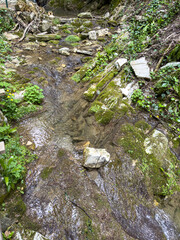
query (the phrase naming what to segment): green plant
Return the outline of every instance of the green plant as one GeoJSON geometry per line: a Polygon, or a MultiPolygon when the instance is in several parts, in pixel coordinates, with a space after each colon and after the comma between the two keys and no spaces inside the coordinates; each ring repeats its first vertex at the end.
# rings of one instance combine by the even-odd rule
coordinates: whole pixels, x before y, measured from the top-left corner
{"type": "Polygon", "coordinates": [[[29,162],[30,162],[34,160],[36,156],[32,154],[29,150],[26,149],[26,147],[21,145],[20,142],[19,138],[20,137],[16,136],[12,138],[9,138],[6,142],[6,153],[1,155],[0,160],[1,169],[0,171],[2,176],[3,176],[7,189],[8,193],[11,189],[15,189],[15,185],[23,179],[25,175],[26,171],[25,165],[29,162]]]}
{"type": "Polygon", "coordinates": [[[14,235],[14,231],[10,232],[8,230],[6,234],[4,233],[2,233],[3,237],[3,240],[11,240],[14,235]]]}
{"type": "Polygon", "coordinates": [[[30,103],[36,104],[40,104],[42,101],[44,97],[43,92],[42,94],[43,90],[41,88],[36,85],[31,86],[27,87],[25,91],[24,96],[25,101],[29,102],[30,103]]]}
{"type": "Polygon", "coordinates": [[[16,128],[11,128],[10,125],[5,124],[2,126],[0,126],[0,141],[4,141],[10,138],[10,134],[15,133],[16,132],[16,128]]]}

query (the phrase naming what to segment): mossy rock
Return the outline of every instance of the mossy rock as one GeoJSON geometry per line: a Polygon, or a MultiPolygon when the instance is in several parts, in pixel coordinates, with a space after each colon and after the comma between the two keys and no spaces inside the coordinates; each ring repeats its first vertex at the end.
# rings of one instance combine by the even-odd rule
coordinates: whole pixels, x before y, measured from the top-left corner
{"type": "Polygon", "coordinates": [[[96,94],[97,90],[96,84],[92,84],[87,91],[84,92],[84,97],[87,99],[85,100],[92,101],[96,94]]]}
{"type": "Polygon", "coordinates": [[[46,180],[52,172],[53,170],[53,168],[51,167],[45,167],[42,171],[40,175],[43,180],[46,180]]]}
{"type": "MultiPolygon", "coordinates": [[[[173,155],[166,143],[162,142],[162,137],[164,138],[166,137],[160,136],[159,143],[157,143],[158,139],[154,140],[153,136],[155,137],[155,130],[151,135],[149,140],[144,133],[144,129],[149,129],[148,125],[141,121],[139,121],[135,125],[129,124],[122,124],[120,131],[121,135],[117,142],[118,142],[119,146],[123,147],[124,151],[130,156],[132,160],[137,160],[139,167],[145,175],[146,180],[148,179],[150,185],[153,191],[154,195],[159,196],[163,196],[167,194],[164,190],[167,186],[169,179],[168,175],[164,173],[168,171],[168,167],[171,163],[174,167],[177,162],[175,155],[173,155]],[[164,143],[165,145],[165,149],[163,153],[162,150],[164,147],[164,143]],[[147,148],[150,147],[150,143],[153,148],[147,148]],[[159,144],[158,149],[156,146],[159,144]]],[[[160,135],[162,134],[158,131],[157,131],[160,135]]],[[[173,186],[175,191],[177,189],[173,186]]],[[[158,133],[156,135],[158,138],[158,133]]]]}
{"type": "Polygon", "coordinates": [[[105,125],[109,123],[112,119],[113,118],[115,113],[109,109],[101,109],[101,110],[95,113],[95,118],[98,123],[105,125]]]}
{"type": "Polygon", "coordinates": [[[76,35],[70,35],[64,39],[66,40],[64,41],[72,43],[81,41],[81,38],[76,35]]]}

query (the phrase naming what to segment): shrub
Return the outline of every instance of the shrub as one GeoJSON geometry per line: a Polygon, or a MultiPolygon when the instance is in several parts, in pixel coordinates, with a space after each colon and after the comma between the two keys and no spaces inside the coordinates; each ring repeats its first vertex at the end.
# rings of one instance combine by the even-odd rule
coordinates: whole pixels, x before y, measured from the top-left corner
{"type": "Polygon", "coordinates": [[[42,92],[43,90],[39,87],[36,85],[32,85],[34,86],[27,87],[25,93],[24,92],[24,97],[25,101],[35,104],[40,104],[42,101],[44,97],[43,93],[42,92]]]}

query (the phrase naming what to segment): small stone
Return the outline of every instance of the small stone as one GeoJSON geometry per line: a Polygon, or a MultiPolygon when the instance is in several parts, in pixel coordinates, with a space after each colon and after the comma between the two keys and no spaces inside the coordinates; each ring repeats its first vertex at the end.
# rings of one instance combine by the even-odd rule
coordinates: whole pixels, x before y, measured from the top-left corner
{"type": "Polygon", "coordinates": [[[109,35],[112,33],[110,33],[108,28],[103,29],[97,30],[97,33],[98,37],[104,37],[109,35]]]}
{"type": "Polygon", "coordinates": [[[42,58],[40,57],[38,57],[38,60],[42,61],[42,58]]]}
{"type": "Polygon", "coordinates": [[[4,154],[5,152],[5,146],[4,141],[1,141],[0,144],[0,154],[4,154]]]}
{"type": "Polygon", "coordinates": [[[29,140],[26,144],[26,146],[31,146],[33,143],[30,141],[29,140]]]}
{"type": "Polygon", "coordinates": [[[122,58],[118,59],[115,63],[115,67],[116,67],[118,71],[120,71],[122,66],[127,62],[127,59],[125,58],[122,58]]]}
{"type": "Polygon", "coordinates": [[[108,11],[104,16],[105,20],[106,19],[110,17],[110,13],[108,11]]]}
{"type": "Polygon", "coordinates": [[[79,16],[77,17],[82,18],[92,18],[93,17],[91,13],[89,12],[83,12],[77,15],[79,16]]]}
{"type": "Polygon", "coordinates": [[[75,49],[75,53],[77,53],[91,56],[93,55],[93,53],[89,51],[83,50],[81,50],[75,49]]]}
{"type": "Polygon", "coordinates": [[[62,64],[62,67],[65,68],[67,66],[64,64],[62,64]]]}
{"type": "Polygon", "coordinates": [[[65,47],[60,49],[59,48],[59,53],[63,55],[69,56],[70,55],[70,51],[69,53],[70,49],[65,47]]]}
{"type": "Polygon", "coordinates": [[[5,94],[5,90],[4,89],[0,89],[0,96],[4,96],[5,94]]]}
{"type": "Polygon", "coordinates": [[[1,110],[0,112],[0,126],[3,125],[3,124],[8,122],[7,119],[2,112],[1,110]]]}
{"type": "Polygon", "coordinates": [[[17,39],[20,37],[17,35],[5,32],[3,35],[4,35],[6,39],[10,41],[16,39],[17,39]]]}
{"type": "Polygon", "coordinates": [[[103,166],[109,162],[110,160],[110,154],[104,149],[98,149],[87,147],[86,147],[84,151],[84,165],[82,166],[89,168],[99,168],[103,166]]]}
{"type": "Polygon", "coordinates": [[[143,57],[134,61],[131,61],[130,64],[134,71],[137,77],[141,78],[150,79],[151,79],[150,74],[150,69],[145,58],[146,57],[143,57]]]}
{"type": "Polygon", "coordinates": [[[89,35],[89,39],[92,40],[97,40],[97,36],[96,31],[91,31],[87,34],[89,35]]]}

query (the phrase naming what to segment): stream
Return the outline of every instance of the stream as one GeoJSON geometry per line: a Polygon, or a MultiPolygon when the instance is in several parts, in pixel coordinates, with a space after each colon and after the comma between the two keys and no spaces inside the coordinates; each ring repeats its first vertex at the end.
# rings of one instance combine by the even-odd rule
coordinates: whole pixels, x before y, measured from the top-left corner
{"type": "MultiPolygon", "coordinates": [[[[53,240],[83,240],[87,239],[124,240],[131,240],[135,239],[142,240],[179,240],[179,234],[171,218],[164,211],[154,204],[153,196],[145,184],[143,174],[126,153],[120,147],[113,145],[113,141],[120,132],[121,125],[128,123],[133,124],[139,120],[148,118],[146,114],[140,114],[134,119],[125,115],[118,121],[112,121],[106,126],[98,124],[95,119],[88,111],[90,104],[83,96],[83,92],[87,89],[89,83],[82,83],[78,84],[69,78],[83,65],[82,60],[84,56],[73,52],[68,56],[58,55],[53,51],[54,45],[37,46],[32,50],[27,50],[21,43],[15,47],[13,55],[21,57],[27,62],[17,68],[18,74],[31,79],[31,83],[39,85],[43,90],[45,97],[42,111],[21,120],[18,124],[18,131],[22,138],[22,143],[32,142],[31,148],[39,158],[29,165],[26,180],[26,189],[22,199],[26,205],[26,212],[19,221],[24,227],[41,233],[45,238],[53,240]],[[83,168],[83,147],[88,141],[93,148],[105,148],[111,155],[111,160],[109,164],[99,169],[91,170],[83,168]]],[[[86,46],[96,51],[101,46],[98,42],[90,45],[88,41],[82,42],[82,47],[86,46]]],[[[63,40],[59,44],[63,46],[63,40]]]]}

